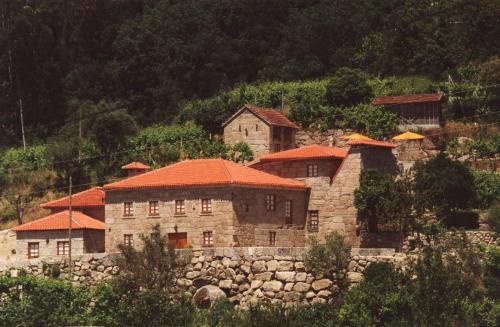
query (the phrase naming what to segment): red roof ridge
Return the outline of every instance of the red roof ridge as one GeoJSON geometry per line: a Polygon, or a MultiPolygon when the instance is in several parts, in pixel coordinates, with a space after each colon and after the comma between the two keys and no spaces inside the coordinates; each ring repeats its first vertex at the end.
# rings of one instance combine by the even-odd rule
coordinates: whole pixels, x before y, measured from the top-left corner
{"type": "MultiPolygon", "coordinates": [[[[11,229],[16,232],[29,231],[59,230],[65,230],[69,228],[69,210],[66,210],[20,225],[11,229]]],[[[105,223],[86,215],[79,211],[74,210],[72,213],[71,223],[73,229],[84,229],[105,230],[105,223]]]]}
{"type": "Polygon", "coordinates": [[[181,161],[144,174],[128,178],[121,181],[108,184],[103,187],[107,190],[120,189],[163,188],[202,187],[214,187],[228,185],[246,187],[280,188],[291,189],[307,189],[307,186],[303,183],[266,173],[226,160],[219,158],[213,158],[211,159],[198,159],[181,161]]]}
{"type": "Polygon", "coordinates": [[[137,162],[135,161],[120,167],[125,170],[134,169],[147,170],[151,168],[151,167],[140,162],[137,162]]]}
{"type": "Polygon", "coordinates": [[[258,161],[270,161],[293,160],[312,159],[345,158],[347,155],[347,150],[332,146],[328,146],[322,145],[315,144],[288,150],[262,156],[258,161]]]}
{"type": "Polygon", "coordinates": [[[258,107],[248,103],[243,105],[240,109],[224,122],[222,125],[224,127],[228,124],[244,110],[248,110],[268,125],[275,126],[287,127],[296,129],[300,129],[300,126],[299,126],[291,120],[279,110],[275,108],[268,108],[258,107]]]}
{"type": "MultiPolygon", "coordinates": [[[[74,194],[72,194],[72,206],[80,208],[81,207],[87,207],[104,206],[104,192],[103,187],[97,186],[98,187],[93,187],[74,194]]],[[[43,208],[64,208],[69,206],[69,194],[60,198],[39,205],[43,208]]]]}
{"type": "Polygon", "coordinates": [[[444,94],[439,92],[437,93],[430,93],[410,94],[396,95],[375,97],[371,104],[375,105],[391,105],[410,103],[438,102],[441,101],[444,95],[444,94]]]}

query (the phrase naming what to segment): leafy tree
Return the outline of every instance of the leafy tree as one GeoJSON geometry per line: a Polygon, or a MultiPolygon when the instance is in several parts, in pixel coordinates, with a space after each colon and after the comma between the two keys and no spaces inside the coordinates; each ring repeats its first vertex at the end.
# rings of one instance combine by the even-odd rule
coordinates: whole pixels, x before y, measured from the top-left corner
{"type": "Polygon", "coordinates": [[[342,106],[353,106],[368,101],[372,95],[372,88],[367,84],[366,77],[360,70],[343,67],[338,70],[329,81],[326,87],[326,91],[325,95],[327,103],[331,106],[337,107],[342,106]]]}
{"type": "Polygon", "coordinates": [[[487,217],[486,221],[492,231],[493,231],[498,235],[500,235],[500,203],[498,202],[497,202],[490,208],[487,217]]]}
{"type": "Polygon", "coordinates": [[[250,148],[248,144],[244,142],[238,142],[232,146],[231,152],[230,155],[232,161],[244,163],[252,161],[254,157],[253,152],[250,148]]]}
{"type": "Polygon", "coordinates": [[[396,180],[395,176],[375,170],[368,169],[361,172],[360,179],[360,187],[354,191],[354,203],[358,211],[358,216],[360,220],[366,223],[369,232],[378,232],[380,224],[394,227],[403,234],[407,233],[408,225],[411,220],[413,204],[413,199],[411,193],[412,182],[408,176],[403,176],[396,180]]]}
{"type": "Polygon", "coordinates": [[[120,245],[120,256],[117,262],[120,269],[120,274],[115,281],[117,288],[122,292],[138,292],[143,289],[147,290],[171,292],[174,285],[174,281],[175,273],[181,269],[182,265],[179,256],[175,251],[173,247],[169,246],[168,236],[160,234],[160,227],[157,225],[153,227],[151,236],[142,236],[141,239],[143,246],[139,251],[130,246],[120,245]]]}
{"type": "Polygon", "coordinates": [[[327,276],[334,276],[341,287],[346,286],[344,282],[345,280],[341,277],[349,262],[351,253],[351,247],[346,241],[344,236],[336,232],[333,232],[325,236],[325,242],[321,242],[316,238],[311,238],[308,251],[305,256],[304,263],[309,270],[316,274],[323,274],[327,276]]]}
{"type": "Polygon", "coordinates": [[[449,159],[445,154],[441,153],[427,162],[418,162],[413,166],[415,201],[416,209],[421,213],[428,211],[435,213],[439,218],[444,219],[450,218],[451,214],[461,209],[468,209],[475,194],[474,181],[474,177],[468,168],[462,163],[449,159]]]}
{"type": "Polygon", "coordinates": [[[473,171],[474,179],[474,183],[476,191],[474,202],[474,207],[482,209],[487,209],[496,202],[500,200],[500,174],[493,172],[492,173],[483,171],[473,171]]]}

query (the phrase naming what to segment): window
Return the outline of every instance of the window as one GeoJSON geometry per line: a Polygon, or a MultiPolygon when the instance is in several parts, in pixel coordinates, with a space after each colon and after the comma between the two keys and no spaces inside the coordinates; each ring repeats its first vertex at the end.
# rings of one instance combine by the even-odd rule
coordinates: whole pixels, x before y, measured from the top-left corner
{"type": "Polygon", "coordinates": [[[292,200],[285,200],[285,223],[288,224],[292,224],[292,200]]]}
{"type": "Polygon", "coordinates": [[[124,234],[124,245],[129,246],[133,246],[133,234],[124,234]]]}
{"type": "Polygon", "coordinates": [[[57,255],[68,255],[69,253],[69,241],[58,241],[57,244],[57,255]]]}
{"type": "Polygon", "coordinates": [[[258,131],[258,129],[259,125],[257,123],[255,126],[255,130],[258,131]]]}
{"type": "Polygon", "coordinates": [[[238,131],[241,132],[242,131],[241,126],[242,125],[238,125],[238,131]]]}
{"type": "Polygon", "coordinates": [[[34,258],[38,258],[39,256],[39,244],[38,242],[36,243],[28,243],[28,258],[30,259],[34,258]]]}
{"type": "Polygon", "coordinates": [[[245,212],[249,212],[249,205],[248,204],[244,204],[244,210],[245,212]]]}
{"type": "Polygon", "coordinates": [[[275,144],[274,147],[274,152],[280,152],[281,150],[281,145],[279,144],[275,144]]]}
{"type": "Polygon", "coordinates": [[[154,216],[159,215],[159,201],[149,201],[149,214],[150,216],[154,216]]]}
{"type": "Polygon", "coordinates": [[[248,136],[248,129],[245,129],[245,136],[248,136]]]}
{"type": "Polygon", "coordinates": [[[185,214],[185,201],[183,200],[175,200],[175,214],[185,214]]]}
{"type": "Polygon", "coordinates": [[[273,194],[269,195],[266,195],[266,205],[267,211],[275,211],[275,195],[271,195],[273,194]]]}
{"type": "Polygon", "coordinates": [[[133,203],[131,202],[124,202],[124,216],[132,216],[133,214],[133,203]]]}
{"type": "Polygon", "coordinates": [[[312,211],[309,211],[309,231],[313,231],[314,232],[318,231],[319,225],[318,215],[318,211],[316,210],[312,211]]]}
{"type": "Polygon", "coordinates": [[[203,232],[203,246],[213,246],[213,235],[212,231],[207,231],[203,232]]]}
{"type": "Polygon", "coordinates": [[[276,232],[271,231],[270,233],[269,231],[269,245],[271,246],[275,246],[276,240],[276,232]]]}
{"type": "Polygon", "coordinates": [[[211,199],[202,199],[202,213],[211,213],[212,211],[211,199]]]}
{"type": "Polygon", "coordinates": [[[307,177],[317,177],[318,175],[318,165],[316,164],[309,164],[311,165],[307,165],[307,177]]]}
{"type": "Polygon", "coordinates": [[[281,127],[274,127],[273,130],[273,139],[279,141],[281,141],[281,127]]]}

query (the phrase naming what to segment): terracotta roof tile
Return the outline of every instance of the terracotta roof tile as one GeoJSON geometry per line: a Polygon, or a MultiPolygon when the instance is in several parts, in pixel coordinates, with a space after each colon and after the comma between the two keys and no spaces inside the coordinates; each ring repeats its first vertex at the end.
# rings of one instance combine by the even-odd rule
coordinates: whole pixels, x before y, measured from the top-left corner
{"type": "Polygon", "coordinates": [[[377,97],[372,101],[373,105],[392,105],[413,103],[436,102],[441,101],[443,97],[443,93],[432,93],[430,94],[411,94],[395,96],[385,96],[377,97]]]}
{"type": "Polygon", "coordinates": [[[123,189],[168,188],[176,188],[212,186],[236,186],[264,188],[307,189],[304,183],[283,178],[240,165],[233,162],[221,159],[199,159],[197,160],[187,160],[136,176],[117,182],[105,185],[104,190],[123,189]]]}
{"type": "Polygon", "coordinates": [[[394,144],[389,142],[372,140],[351,140],[346,143],[352,146],[359,145],[372,146],[377,147],[394,148],[398,146],[394,144]]]}
{"type": "MultiPolygon", "coordinates": [[[[102,187],[95,187],[90,189],[89,189],[72,195],[72,206],[76,208],[89,207],[104,206],[105,193],[102,187]]],[[[45,209],[54,208],[69,208],[69,196],[67,196],[62,198],[45,203],[40,206],[45,209]]]]}
{"type": "Polygon", "coordinates": [[[346,157],[347,151],[336,147],[317,145],[308,146],[292,149],[271,154],[265,155],[260,158],[260,161],[274,161],[289,160],[312,159],[341,158],[346,157]]]}
{"type": "MultiPolygon", "coordinates": [[[[69,212],[68,210],[53,214],[37,220],[21,225],[15,227],[11,230],[18,232],[27,231],[36,231],[59,230],[65,230],[69,228],[69,212]]],[[[105,223],[90,217],[78,211],[72,211],[72,229],[80,229],[105,230],[105,223]]]]}
{"type": "Polygon", "coordinates": [[[149,170],[151,167],[140,162],[132,162],[128,164],[121,167],[121,168],[125,170],[134,169],[145,170],[149,170]]]}
{"type": "Polygon", "coordinates": [[[276,109],[270,108],[262,108],[254,106],[250,104],[246,104],[226,121],[223,125],[224,127],[230,122],[244,110],[248,110],[250,111],[269,125],[273,126],[290,127],[288,128],[300,129],[300,126],[293,122],[289,119],[280,111],[276,109]]]}

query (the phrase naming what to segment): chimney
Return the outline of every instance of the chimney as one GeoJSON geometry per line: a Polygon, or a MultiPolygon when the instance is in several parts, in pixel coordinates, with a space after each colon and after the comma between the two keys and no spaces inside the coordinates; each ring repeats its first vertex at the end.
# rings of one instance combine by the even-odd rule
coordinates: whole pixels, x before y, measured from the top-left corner
{"type": "Polygon", "coordinates": [[[149,171],[150,168],[151,167],[139,162],[132,162],[122,167],[123,170],[127,171],[128,177],[132,177],[135,176],[140,175],[148,171],[149,171]]]}

